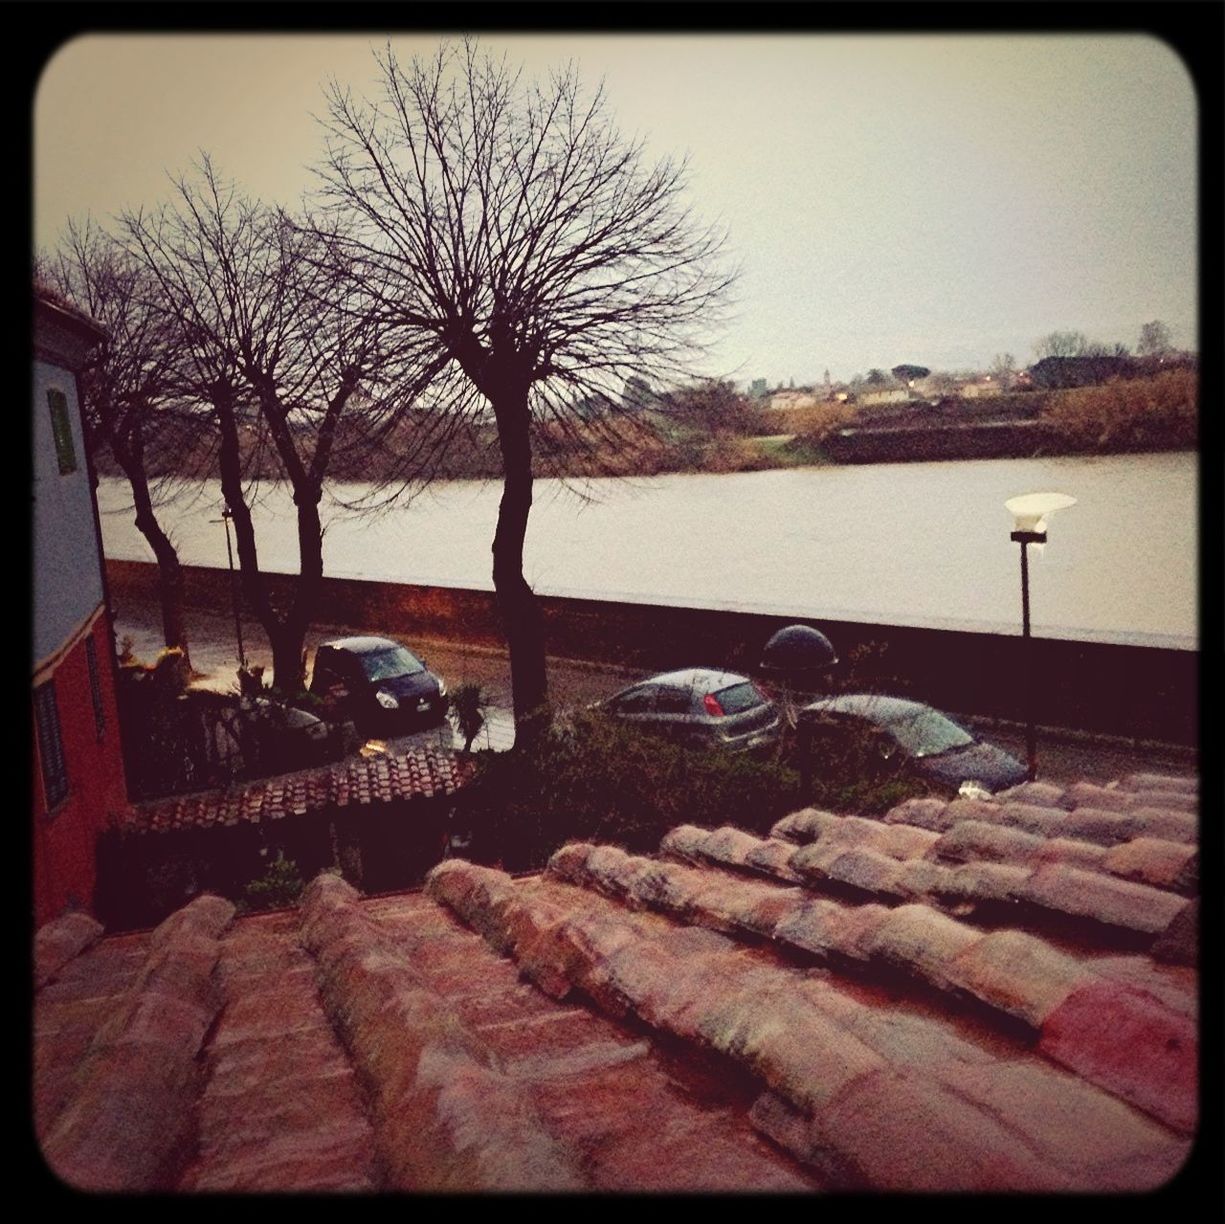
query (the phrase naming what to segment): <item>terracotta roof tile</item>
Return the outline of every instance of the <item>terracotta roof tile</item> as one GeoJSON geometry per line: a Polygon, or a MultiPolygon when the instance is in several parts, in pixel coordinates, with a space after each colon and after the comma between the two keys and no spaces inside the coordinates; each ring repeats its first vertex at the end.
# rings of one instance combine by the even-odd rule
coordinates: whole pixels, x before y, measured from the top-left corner
{"type": "Polygon", "coordinates": [[[342,808],[352,803],[387,802],[455,793],[471,777],[471,764],[457,760],[455,754],[430,747],[413,749],[401,756],[342,762],[313,772],[257,781],[235,790],[135,804],[125,816],[125,828],[134,832],[157,832],[172,829],[273,821],[333,806],[342,808]]]}
{"type": "Polygon", "coordinates": [[[51,982],[66,964],[98,940],[104,931],[102,925],[88,915],[78,912],[68,914],[44,925],[36,933],[34,945],[34,967],[36,988],[40,988],[51,982]]]}
{"type": "MultiPolygon", "coordinates": [[[[564,845],[541,875],[518,878],[452,859],[432,870],[425,892],[363,898],[334,874],[316,878],[297,909],[232,921],[227,902],[199,898],[153,933],[97,940],[78,922],[71,954],[36,995],[35,1098],[41,1139],[55,1167],[77,1186],[237,1191],[437,1189],[1138,1191],[1161,1185],[1185,1161],[1196,1122],[1196,846],[1140,830],[1146,808],[1181,830],[1194,813],[1147,803],[1152,793],[1190,789],[1140,776],[1121,786],[1057,794],[1031,786],[999,801],[909,801],[878,820],[807,809],[779,822],[766,839],[732,828],[677,827],[653,856],[588,842],[564,845]],[[1145,796],[1140,805],[1099,807],[1100,794],[1145,796]]],[[[283,809],[395,792],[455,778],[418,759],[348,764],[322,776],[275,782],[283,809]]],[[[197,820],[238,808],[233,795],[200,809],[197,820]]]]}
{"type": "Polygon", "coordinates": [[[135,982],[116,1000],[79,1065],[68,1101],[41,1141],[48,1164],[67,1184],[84,1191],[164,1188],[192,1141],[197,1080],[197,1054],[220,1005],[212,975],[218,947],[215,932],[226,912],[232,917],[234,907],[215,898],[202,898],[171,917],[150,938],[151,955],[135,982]]]}
{"type": "Polygon", "coordinates": [[[1199,781],[1197,777],[1184,775],[1174,775],[1144,772],[1128,774],[1119,783],[1120,788],[1132,791],[1152,791],[1175,792],[1188,795],[1199,795],[1199,781]]]}

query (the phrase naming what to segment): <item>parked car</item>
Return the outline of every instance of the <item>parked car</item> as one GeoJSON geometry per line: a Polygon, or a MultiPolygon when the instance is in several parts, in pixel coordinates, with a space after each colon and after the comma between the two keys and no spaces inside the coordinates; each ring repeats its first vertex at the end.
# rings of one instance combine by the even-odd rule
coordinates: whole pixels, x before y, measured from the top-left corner
{"type": "Polygon", "coordinates": [[[355,636],[322,643],[316,651],[310,691],[321,699],[328,710],[353,721],[362,734],[387,734],[439,724],[447,716],[447,692],[445,682],[428,669],[424,661],[398,642],[383,637],[355,636]]]}
{"type": "Polygon", "coordinates": [[[946,791],[956,792],[967,782],[992,793],[1026,781],[1026,768],[1009,754],[979,738],[942,713],[923,703],[882,695],[861,693],[840,695],[813,702],[800,711],[801,724],[810,734],[811,766],[819,773],[824,763],[835,762],[844,770],[857,770],[878,776],[892,772],[916,775],[946,791]]]}
{"type": "Polygon", "coordinates": [[[248,705],[246,715],[255,731],[256,760],[261,772],[284,772],[311,767],[338,759],[341,754],[341,737],[329,728],[329,724],[307,710],[283,704],[258,696],[248,705]]]}
{"type": "Polygon", "coordinates": [[[716,747],[733,752],[769,747],[778,740],[781,722],[778,708],[751,679],[734,673],[693,667],[662,674],[630,686],[597,705],[597,710],[622,722],[691,747],[716,747]]]}

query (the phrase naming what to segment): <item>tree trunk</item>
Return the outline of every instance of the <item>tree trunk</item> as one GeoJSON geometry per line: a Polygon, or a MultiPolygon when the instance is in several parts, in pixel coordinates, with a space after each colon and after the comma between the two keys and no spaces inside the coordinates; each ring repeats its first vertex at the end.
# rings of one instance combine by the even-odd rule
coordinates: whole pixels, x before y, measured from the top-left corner
{"type": "Polygon", "coordinates": [[[189,669],[190,661],[185,620],[185,595],[182,569],[173,543],[161,528],[156,516],[143,463],[125,455],[115,454],[127,476],[132,491],[135,511],[135,524],[145,537],[154,553],[158,568],[158,585],[164,641],[167,648],[179,648],[189,669]]]}
{"type": "Polygon", "coordinates": [[[284,621],[278,621],[268,631],[273,663],[273,683],[283,693],[289,696],[299,693],[304,687],[304,633],[293,625],[291,617],[284,621]]]}
{"type": "Polygon", "coordinates": [[[271,602],[259,565],[253,522],[243,495],[242,458],[231,394],[226,388],[214,390],[213,403],[217,413],[220,442],[218,450],[218,461],[223,495],[231,512],[238,556],[242,589],[248,603],[264,630],[273,651],[275,683],[280,683],[281,667],[286,667],[291,678],[301,670],[301,657],[289,663],[290,650],[282,638],[282,622],[271,602]]]}
{"type": "Polygon", "coordinates": [[[223,493],[232,513],[244,593],[266,633],[273,656],[273,684],[285,694],[296,694],[305,687],[305,637],[323,583],[322,532],[319,509],[322,492],[321,481],[290,460],[295,457],[288,441],[279,450],[294,488],[300,563],[291,606],[280,616],[271,600],[258,561],[253,521],[242,492],[241,450],[230,398],[223,393],[217,393],[214,400],[220,427],[219,463],[223,493]]]}
{"type": "Polygon", "coordinates": [[[304,482],[306,487],[295,488],[294,498],[296,506],[299,547],[299,571],[292,605],[282,623],[278,636],[280,643],[273,641],[274,674],[278,687],[287,693],[296,693],[305,688],[305,644],[306,632],[318,601],[323,578],[322,529],[319,512],[321,489],[304,482]]]}
{"type": "Polygon", "coordinates": [[[543,618],[537,599],[523,576],[523,549],[533,492],[527,387],[492,399],[503,462],[504,483],[493,547],[493,581],[509,649],[517,749],[530,747],[548,727],[549,714],[543,618]]]}

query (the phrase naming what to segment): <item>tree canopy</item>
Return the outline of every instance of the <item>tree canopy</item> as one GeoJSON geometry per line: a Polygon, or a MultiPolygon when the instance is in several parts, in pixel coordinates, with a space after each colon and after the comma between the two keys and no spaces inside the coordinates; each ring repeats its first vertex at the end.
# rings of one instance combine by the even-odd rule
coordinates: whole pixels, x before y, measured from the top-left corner
{"type": "Polygon", "coordinates": [[[1158,319],[1144,324],[1141,328],[1137,349],[1137,353],[1141,356],[1161,356],[1169,352],[1172,348],[1170,328],[1158,319]]]}
{"type": "Polygon", "coordinates": [[[642,144],[624,140],[610,119],[601,89],[585,92],[573,66],[551,75],[546,82],[529,81],[466,39],[402,66],[389,47],[378,58],[382,94],[372,102],[333,84],[326,120],[327,152],[319,171],[321,202],[343,215],[337,245],[370,296],[379,322],[402,338],[440,411],[455,415],[491,410],[497,426],[504,484],[493,548],[493,577],[510,647],[516,725],[548,720],[542,619],[523,571],[523,546],[532,497],[533,425],[549,424],[581,443],[601,421],[600,406],[615,412],[630,377],[667,385],[688,373],[707,329],[719,318],[733,274],[722,265],[723,234],[696,222],[685,200],[685,167],[672,161],[648,162],[642,144]]]}

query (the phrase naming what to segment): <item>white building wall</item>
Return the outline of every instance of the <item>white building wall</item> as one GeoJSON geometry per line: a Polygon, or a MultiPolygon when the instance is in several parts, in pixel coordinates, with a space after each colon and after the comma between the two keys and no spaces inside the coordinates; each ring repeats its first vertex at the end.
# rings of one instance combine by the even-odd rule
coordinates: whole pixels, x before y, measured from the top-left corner
{"type": "Polygon", "coordinates": [[[103,586],[94,524],[92,496],[74,377],[70,370],[36,359],[33,368],[33,595],[33,661],[35,665],[56,652],[103,600],[103,586]],[[67,399],[77,466],[74,472],[60,475],[47,395],[49,389],[59,389],[67,399]]]}

